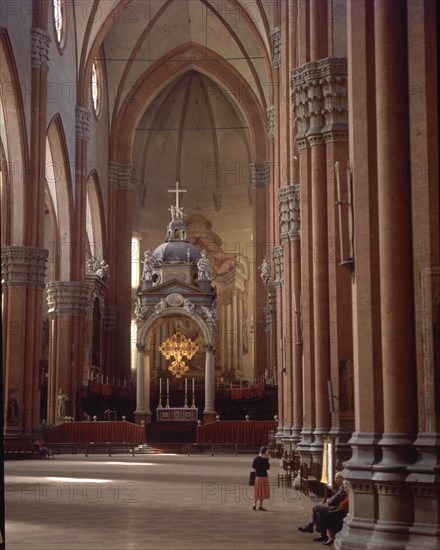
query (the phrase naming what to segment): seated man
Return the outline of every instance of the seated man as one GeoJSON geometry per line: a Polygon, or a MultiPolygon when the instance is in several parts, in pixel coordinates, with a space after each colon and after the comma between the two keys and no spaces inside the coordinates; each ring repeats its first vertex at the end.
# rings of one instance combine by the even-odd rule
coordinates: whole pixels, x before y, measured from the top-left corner
{"type": "Polygon", "coordinates": [[[297,528],[303,532],[313,533],[314,527],[315,526],[317,532],[321,534],[312,540],[322,542],[327,541],[326,528],[322,525],[323,520],[330,510],[338,509],[339,504],[347,495],[347,493],[343,483],[343,477],[341,472],[337,472],[334,479],[336,490],[335,494],[325,502],[314,506],[311,521],[306,526],[297,528]]]}
{"type": "Polygon", "coordinates": [[[330,510],[328,514],[323,518],[322,525],[326,530],[327,536],[327,540],[323,545],[332,545],[334,541],[336,533],[342,530],[344,517],[348,514],[348,503],[349,499],[348,495],[339,503],[339,507],[335,510],[330,510]]]}

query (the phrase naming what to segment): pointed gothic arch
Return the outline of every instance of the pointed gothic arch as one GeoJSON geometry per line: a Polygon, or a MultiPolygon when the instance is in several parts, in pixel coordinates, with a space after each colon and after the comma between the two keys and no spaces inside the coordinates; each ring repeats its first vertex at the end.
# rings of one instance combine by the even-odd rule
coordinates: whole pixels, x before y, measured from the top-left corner
{"type": "Polygon", "coordinates": [[[69,161],[63,125],[60,115],[56,114],[52,119],[47,130],[46,153],[46,184],[48,192],[51,198],[56,219],[56,228],[54,232],[56,236],[55,245],[57,252],[55,259],[56,264],[56,272],[61,280],[70,280],[70,261],[66,262],[62,258],[70,258],[71,253],[73,204],[71,178],[69,161]]]}
{"type": "Polygon", "coordinates": [[[26,238],[25,229],[28,204],[28,147],[22,93],[17,69],[9,37],[6,28],[0,28],[0,81],[4,84],[0,89],[0,103],[1,131],[0,136],[3,152],[2,157],[2,170],[6,193],[2,197],[2,204],[5,199],[4,207],[2,206],[2,220],[5,213],[4,209],[9,211],[7,215],[9,229],[6,235],[2,235],[2,244],[26,244],[26,238]]]}

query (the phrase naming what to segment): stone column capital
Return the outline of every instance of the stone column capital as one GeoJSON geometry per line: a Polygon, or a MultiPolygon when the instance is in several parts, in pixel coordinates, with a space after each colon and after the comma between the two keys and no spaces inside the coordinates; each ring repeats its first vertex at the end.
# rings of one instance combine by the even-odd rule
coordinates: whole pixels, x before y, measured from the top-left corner
{"type": "Polygon", "coordinates": [[[273,106],[271,106],[266,109],[267,114],[267,119],[268,137],[270,138],[274,138],[275,132],[275,107],[273,106]]]}
{"type": "Polygon", "coordinates": [[[88,141],[89,139],[89,129],[90,111],[82,106],[77,106],[75,111],[76,121],[75,128],[76,134],[76,138],[81,140],[88,141]]]}
{"type": "Polygon", "coordinates": [[[280,242],[284,243],[288,241],[296,240],[300,239],[300,184],[292,184],[278,190],[279,211],[280,229],[280,242]]]}
{"type": "Polygon", "coordinates": [[[145,352],[146,346],[145,344],[141,343],[136,343],[136,348],[138,352],[145,352]]]}
{"type": "Polygon", "coordinates": [[[284,253],[282,245],[275,245],[272,249],[272,253],[273,261],[275,276],[273,283],[277,286],[283,285],[284,266],[283,265],[284,253]]]}
{"type": "Polygon", "coordinates": [[[49,45],[51,41],[50,37],[48,33],[42,29],[38,28],[31,28],[31,35],[32,46],[31,55],[31,63],[32,67],[42,69],[48,72],[49,68],[48,61],[49,63],[49,45]]]}
{"type": "Polygon", "coordinates": [[[44,282],[48,253],[47,249],[25,246],[6,246],[1,249],[2,284],[9,286],[32,286],[44,288],[44,282]]]}
{"type": "Polygon", "coordinates": [[[272,46],[272,68],[276,68],[280,67],[281,61],[281,28],[276,26],[270,33],[271,42],[272,46]]]}
{"type": "Polygon", "coordinates": [[[89,300],[90,290],[89,284],[73,281],[56,281],[47,284],[47,291],[48,313],[52,314],[81,315],[85,313],[89,300]]]}
{"type": "Polygon", "coordinates": [[[134,167],[135,167],[133,163],[126,163],[126,164],[110,161],[108,165],[108,178],[109,186],[114,189],[119,190],[126,190],[130,191],[133,187],[134,181],[134,167]]]}

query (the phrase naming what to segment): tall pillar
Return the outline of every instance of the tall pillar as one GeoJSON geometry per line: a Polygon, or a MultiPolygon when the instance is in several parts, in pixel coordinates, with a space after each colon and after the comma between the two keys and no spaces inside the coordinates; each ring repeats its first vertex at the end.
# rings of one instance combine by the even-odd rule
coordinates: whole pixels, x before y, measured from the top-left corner
{"type": "Polygon", "coordinates": [[[140,343],[136,343],[137,353],[137,358],[136,381],[136,409],[134,413],[135,419],[136,424],[140,424],[142,420],[146,420],[145,397],[145,345],[140,343]]]}
{"type": "Polygon", "coordinates": [[[320,63],[321,82],[325,107],[325,125],[322,131],[326,146],[327,182],[328,234],[329,316],[330,377],[334,394],[339,398],[338,405],[332,413],[330,434],[334,437],[336,444],[336,461],[339,465],[350,457],[351,451],[347,443],[354,429],[353,351],[351,284],[353,265],[350,238],[353,229],[349,226],[350,220],[350,180],[347,170],[349,166],[348,151],[348,110],[347,61],[346,57],[329,57],[320,63]],[[339,181],[335,181],[335,165],[337,161],[339,170],[339,181]]]}
{"type": "Polygon", "coordinates": [[[295,449],[300,439],[303,418],[302,373],[302,351],[301,284],[300,237],[300,191],[299,184],[294,184],[279,190],[280,212],[280,230],[281,242],[285,243],[285,257],[284,280],[290,300],[289,305],[290,310],[289,323],[285,330],[286,341],[291,351],[290,356],[290,367],[288,375],[288,390],[291,421],[291,432],[289,440],[292,447],[295,449]]]}
{"type": "Polygon", "coordinates": [[[413,504],[410,488],[405,482],[409,465],[415,460],[413,444],[417,430],[417,406],[415,356],[413,327],[414,321],[412,257],[408,252],[408,247],[412,241],[411,220],[411,196],[409,154],[407,55],[407,22],[404,2],[398,6],[386,0],[376,0],[374,6],[376,96],[379,238],[379,248],[381,287],[380,295],[381,307],[384,409],[384,434],[379,443],[382,450],[382,459],[374,468],[373,480],[378,494],[379,519],[375,525],[373,536],[368,545],[370,550],[382,548],[399,549],[407,543],[409,528],[413,522],[413,504]],[[401,90],[397,99],[395,93],[396,89],[401,90]]]}
{"type": "Polygon", "coordinates": [[[2,285],[6,286],[5,301],[3,308],[3,331],[6,335],[6,348],[4,352],[5,361],[3,371],[5,435],[19,435],[30,434],[38,430],[40,405],[39,376],[39,360],[41,356],[41,341],[42,321],[35,325],[35,320],[42,311],[41,305],[34,310],[36,295],[42,295],[48,253],[45,249],[21,246],[6,246],[1,249],[2,285]],[[29,349],[38,349],[37,342],[40,346],[37,355],[32,361],[28,360],[29,349]]]}
{"type": "Polygon", "coordinates": [[[353,197],[354,211],[358,213],[354,219],[354,254],[355,266],[352,289],[355,430],[349,442],[352,452],[352,458],[344,464],[344,475],[350,482],[350,511],[344,522],[343,530],[337,537],[334,547],[346,550],[365,550],[378,517],[377,500],[372,479],[372,469],[381,454],[377,444],[383,431],[383,414],[381,330],[378,221],[377,208],[378,201],[376,123],[376,88],[374,62],[374,15],[371,1],[365,0],[347,3],[348,39],[348,54],[349,146],[353,177],[353,197]]]}
{"type": "Polygon", "coordinates": [[[232,302],[231,306],[232,308],[232,335],[231,333],[232,341],[232,364],[234,368],[237,373],[239,372],[238,353],[238,333],[239,329],[238,322],[237,299],[237,289],[234,288],[231,292],[232,302]]]}
{"type": "Polygon", "coordinates": [[[214,370],[215,366],[214,357],[214,348],[213,344],[206,344],[205,347],[206,356],[205,361],[205,405],[203,413],[204,424],[215,420],[216,413],[215,406],[215,376],[214,370]]]}
{"type": "MultiPolygon", "coordinates": [[[[251,180],[249,192],[252,199],[253,211],[253,215],[254,241],[256,250],[263,250],[267,242],[266,225],[267,227],[267,198],[270,176],[270,163],[266,161],[257,161],[250,164],[251,180]]],[[[263,375],[267,365],[267,340],[264,327],[265,323],[264,321],[263,308],[265,304],[266,296],[265,288],[258,269],[260,261],[253,261],[253,277],[255,285],[254,292],[254,309],[255,313],[254,324],[254,373],[256,377],[263,375]]]]}
{"type": "Polygon", "coordinates": [[[84,340],[86,336],[85,327],[85,312],[89,299],[90,289],[88,284],[74,281],[58,281],[47,283],[47,296],[49,319],[49,351],[47,415],[50,420],[56,420],[56,404],[58,391],[61,387],[68,398],[66,405],[67,414],[76,419],[80,419],[80,390],[83,373],[84,340]],[[77,341],[82,343],[81,350],[77,351],[77,341]]]}
{"type": "Polygon", "coordinates": [[[145,420],[146,425],[151,422],[151,368],[151,349],[147,349],[144,358],[144,400],[145,420]]]}
{"type": "MultiPolygon", "coordinates": [[[[322,89],[318,78],[320,74],[314,74],[314,78],[307,81],[309,100],[311,104],[310,119],[310,127],[306,134],[311,153],[310,159],[311,167],[311,204],[312,226],[313,265],[312,276],[313,280],[314,358],[315,388],[315,411],[316,425],[313,433],[314,439],[311,447],[317,458],[322,456],[323,436],[327,434],[330,428],[330,417],[328,405],[327,383],[330,377],[329,316],[328,259],[327,218],[327,208],[326,153],[324,141],[321,131],[324,121],[322,116],[323,100],[322,89]]],[[[315,64],[310,65],[315,69],[315,64]]]]}
{"type": "Polygon", "coordinates": [[[132,209],[131,201],[134,173],[134,164],[119,162],[111,160],[108,166],[109,194],[109,212],[108,216],[109,240],[113,247],[109,248],[110,282],[110,304],[118,310],[118,319],[119,329],[116,341],[116,353],[112,359],[115,376],[122,378],[127,376],[130,368],[130,328],[132,312],[131,290],[132,218],[131,213],[132,209]]]}

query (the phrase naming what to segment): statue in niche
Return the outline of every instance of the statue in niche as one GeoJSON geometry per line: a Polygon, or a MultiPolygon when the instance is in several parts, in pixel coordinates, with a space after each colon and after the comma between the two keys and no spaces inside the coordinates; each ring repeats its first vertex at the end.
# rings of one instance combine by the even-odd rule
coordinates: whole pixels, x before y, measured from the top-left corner
{"type": "Polygon", "coordinates": [[[212,270],[209,259],[205,250],[202,250],[200,259],[197,261],[198,275],[198,280],[212,280],[212,270]]]}

